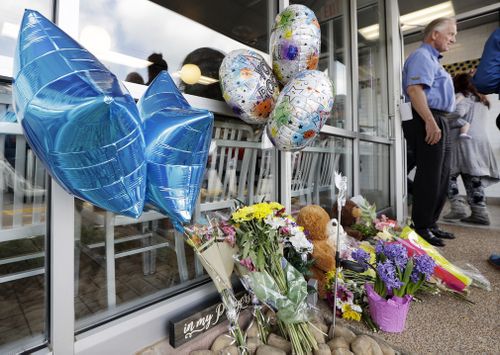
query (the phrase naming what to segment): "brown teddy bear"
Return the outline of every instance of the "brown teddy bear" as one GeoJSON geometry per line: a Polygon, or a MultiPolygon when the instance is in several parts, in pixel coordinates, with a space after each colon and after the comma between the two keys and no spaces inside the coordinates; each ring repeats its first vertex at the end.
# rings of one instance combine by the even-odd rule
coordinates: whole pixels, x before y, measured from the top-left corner
{"type": "MultiPolygon", "coordinates": [[[[356,223],[358,218],[361,214],[361,210],[356,203],[351,200],[347,200],[345,206],[342,207],[341,216],[341,224],[347,234],[352,237],[358,240],[363,240],[363,234],[359,231],[350,227],[356,223]]],[[[332,208],[333,217],[336,218],[338,217],[338,210],[337,203],[336,201],[332,208]]]]}
{"type": "Polygon", "coordinates": [[[326,292],[325,288],[326,280],[326,272],[335,270],[335,249],[329,239],[328,230],[328,225],[330,222],[330,217],[326,211],[321,207],[317,205],[309,205],[304,207],[300,210],[296,220],[298,225],[302,226],[309,234],[309,238],[314,246],[312,256],[315,261],[311,270],[313,277],[318,280],[318,292],[321,298],[326,298],[326,292]]]}

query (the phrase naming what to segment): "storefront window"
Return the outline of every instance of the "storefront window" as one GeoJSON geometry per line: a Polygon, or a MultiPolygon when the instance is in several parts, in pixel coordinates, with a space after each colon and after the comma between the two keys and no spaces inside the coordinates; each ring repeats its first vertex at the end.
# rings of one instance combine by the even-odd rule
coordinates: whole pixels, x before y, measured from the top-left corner
{"type": "Polygon", "coordinates": [[[251,2],[223,0],[192,3],[188,1],[104,0],[80,1],[80,42],[100,59],[119,79],[147,85],[161,69],[166,70],[179,81],[183,64],[196,64],[200,69],[202,75],[196,84],[191,85],[180,83],[180,88],[186,93],[221,100],[222,96],[218,81],[218,71],[225,54],[233,50],[243,48],[254,48],[263,54],[267,53],[269,32],[268,22],[271,0],[251,2]]]}
{"type": "Polygon", "coordinates": [[[292,211],[293,214],[297,213],[303,206],[310,204],[315,204],[320,205],[330,213],[337,195],[337,191],[335,187],[335,173],[336,171],[348,176],[348,195],[351,196],[352,188],[352,142],[348,139],[321,134],[314,142],[312,146],[306,148],[300,151],[292,153],[291,201],[292,211]]]}
{"type": "Polygon", "coordinates": [[[358,9],[357,13],[358,25],[358,98],[357,108],[359,121],[359,131],[365,134],[380,136],[387,136],[388,132],[388,128],[386,84],[386,67],[385,44],[382,8],[381,9],[378,2],[366,0],[358,2],[358,9]]]}
{"type": "Polygon", "coordinates": [[[390,172],[389,149],[388,145],[362,141],[360,144],[360,193],[371,203],[375,203],[378,211],[390,206],[390,172]]]}
{"type": "MultiPolygon", "coordinates": [[[[2,211],[0,220],[0,353],[7,353],[42,343],[46,338],[46,311],[45,244],[47,189],[46,191],[47,176],[41,164],[27,144],[20,127],[15,125],[0,129],[0,187],[0,206],[2,211]]],[[[4,0],[0,13],[0,77],[10,78],[13,74],[13,58],[19,30],[19,25],[26,8],[37,10],[48,18],[52,18],[53,3],[49,0],[34,1],[30,0],[4,0]]],[[[0,122],[17,122],[12,106],[11,84],[0,82],[0,122]]]]}

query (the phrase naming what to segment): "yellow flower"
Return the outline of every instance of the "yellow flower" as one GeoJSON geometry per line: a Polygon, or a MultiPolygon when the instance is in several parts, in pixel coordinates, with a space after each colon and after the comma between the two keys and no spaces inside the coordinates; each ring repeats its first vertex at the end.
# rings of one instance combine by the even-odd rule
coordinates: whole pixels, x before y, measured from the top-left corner
{"type": "Polygon", "coordinates": [[[239,209],[232,213],[232,217],[233,221],[238,222],[250,221],[253,217],[253,209],[247,206],[239,209]]]}
{"type": "Polygon", "coordinates": [[[269,215],[273,215],[273,210],[268,203],[261,203],[251,206],[253,209],[253,217],[258,220],[261,220],[265,218],[269,215]]]}
{"type": "Polygon", "coordinates": [[[330,282],[334,280],[335,278],[335,271],[333,271],[331,270],[326,273],[325,277],[328,283],[329,282],[330,282]]]}
{"type": "Polygon", "coordinates": [[[354,311],[350,310],[350,311],[345,312],[342,314],[342,318],[349,320],[360,321],[361,319],[361,314],[358,313],[354,311]]]}
{"type": "Polygon", "coordinates": [[[270,202],[269,205],[272,209],[276,210],[280,210],[284,208],[285,207],[280,204],[281,203],[274,202],[270,202]]]}
{"type": "Polygon", "coordinates": [[[361,321],[361,314],[353,310],[352,309],[350,305],[346,303],[342,305],[342,318],[349,320],[361,321]]]}

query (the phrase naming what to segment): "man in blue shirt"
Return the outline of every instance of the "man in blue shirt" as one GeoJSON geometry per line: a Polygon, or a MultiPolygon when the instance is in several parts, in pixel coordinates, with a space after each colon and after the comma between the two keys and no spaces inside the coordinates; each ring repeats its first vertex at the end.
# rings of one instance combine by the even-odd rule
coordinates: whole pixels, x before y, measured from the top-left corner
{"type": "MultiPolygon", "coordinates": [[[[481,93],[486,94],[498,93],[500,96],[500,28],[497,28],[490,36],[486,42],[483,51],[477,70],[473,78],[474,84],[481,93]]],[[[498,269],[500,269],[500,254],[492,254],[488,260],[490,263],[498,269]]],[[[500,128],[500,113],[496,119],[496,124],[499,130],[500,128]]]]}
{"type": "Polygon", "coordinates": [[[473,79],[474,84],[479,91],[484,94],[491,94],[496,93],[500,95],[500,28],[497,28],[490,36],[486,42],[483,51],[479,64],[473,79]]]}
{"type": "Polygon", "coordinates": [[[406,100],[411,102],[413,119],[403,121],[403,129],[409,151],[413,152],[407,164],[416,166],[416,171],[413,187],[413,195],[412,218],[416,232],[434,246],[445,246],[441,238],[454,239],[453,234],[440,230],[436,224],[446,199],[450,168],[450,146],[448,140],[448,127],[446,117],[447,113],[453,112],[455,107],[455,97],[452,79],[439,62],[442,52],[448,51],[450,47],[455,41],[457,31],[455,20],[448,18],[440,18],[431,22],[424,30],[424,39],[422,45],[407,58],[403,70],[403,89],[406,100]]]}

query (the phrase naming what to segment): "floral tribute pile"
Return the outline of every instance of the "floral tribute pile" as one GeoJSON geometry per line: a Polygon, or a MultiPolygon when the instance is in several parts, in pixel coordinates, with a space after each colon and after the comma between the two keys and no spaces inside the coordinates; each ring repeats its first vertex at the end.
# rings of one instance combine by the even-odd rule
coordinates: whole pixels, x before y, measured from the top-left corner
{"type": "MultiPolygon", "coordinates": [[[[317,291],[308,289],[306,278],[310,277],[308,270],[314,263],[312,256],[313,245],[308,238],[308,232],[298,225],[281,204],[274,202],[264,202],[236,209],[229,217],[209,220],[209,224],[186,227],[187,242],[194,248],[208,273],[212,278],[228,311],[229,329],[241,355],[248,353],[245,336],[238,324],[239,308],[233,293],[230,278],[234,268],[243,285],[254,299],[254,321],[257,325],[259,338],[264,345],[271,332],[277,333],[290,342],[294,354],[308,354],[319,347],[311,331],[311,326],[317,310],[308,295],[317,291]],[[270,311],[274,313],[276,324],[269,324],[269,318],[263,314],[270,311]]],[[[357,223],[364,226],[359,230],[369,231],[370,236],[359,242],[345,234],[337,246],[343,267],[326,274],[326,298],[337,316],[351,321],[363,321],[371,330],[400,331],[404,330],[404,323],[395,330],[390,330],[392,325],[383,324],[384,320],[376,319],[374,295],[380,302],[408,303],[417,298],[420,292],[440,293],[449,291],[467,301],[466,295],[472,280],[466,273],[454,266],[408,227],[401,228],[395,221],[383,215],[378,216],[374,213],[375,207],[365,202],[357,223]]],[[[343,233],[341,225],[336,233],[343,233]]]]}

